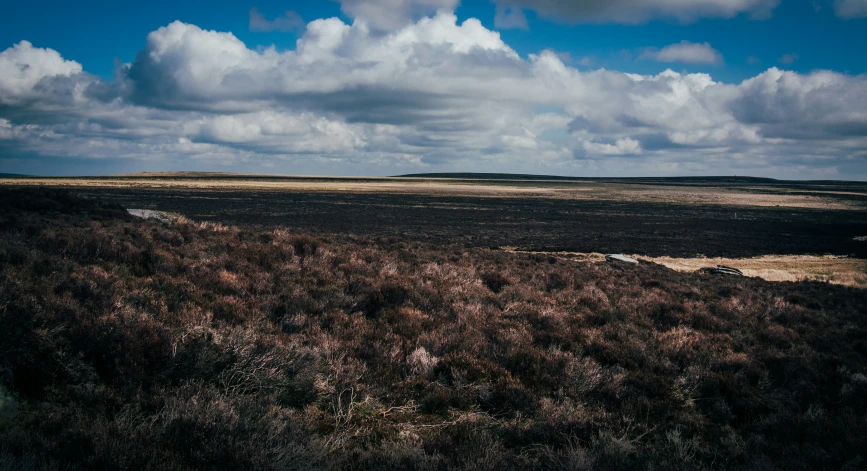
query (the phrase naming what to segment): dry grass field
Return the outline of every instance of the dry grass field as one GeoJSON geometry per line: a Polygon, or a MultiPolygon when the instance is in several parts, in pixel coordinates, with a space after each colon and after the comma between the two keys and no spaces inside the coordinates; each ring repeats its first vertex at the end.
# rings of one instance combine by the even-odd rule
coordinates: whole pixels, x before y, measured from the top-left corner
{"type": "Polygon", "coordinates": [[[487,197],[511,197],[628,202],[634,201],[700,205],[722,205],[736,207],[780,207],[834,210],[867,210],[867,186],[855,187],[853,191],[841,191],[833,186],[818,184],[799,190],[785,187],[746,185],[727,186],[715,185],[656,183],[641,181],[626,183],[622,180],[501,180],[394,177],[285,177],[182,172],[178,173],[151,173],[92,178],[0,178],[0,185],[16,185],[85,188],[137,188],[191,190],[279,191],[296,192],[352,192],[487,197]]]}

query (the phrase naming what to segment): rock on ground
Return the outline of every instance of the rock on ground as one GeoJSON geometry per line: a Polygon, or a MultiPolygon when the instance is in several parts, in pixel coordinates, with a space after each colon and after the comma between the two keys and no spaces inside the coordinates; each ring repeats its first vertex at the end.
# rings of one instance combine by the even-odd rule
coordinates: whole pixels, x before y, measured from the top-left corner
{"type": "Polygon", "coordinates": [[[617,254],[611,254],[606,256],[606,260],[610,262],[621,262],[633,264],[638,264],[639,262],[632,258],[623,255],[617,254]]]}
{"type": "Polygon", "coordinates": [[[160,211],[151,210],[145,209],[127,209],[127,211],[130,215],[144,219],[154,219],[158,220],[162,222],[171,222],[179,218],[178,216],[167,213],[160,211]]]}

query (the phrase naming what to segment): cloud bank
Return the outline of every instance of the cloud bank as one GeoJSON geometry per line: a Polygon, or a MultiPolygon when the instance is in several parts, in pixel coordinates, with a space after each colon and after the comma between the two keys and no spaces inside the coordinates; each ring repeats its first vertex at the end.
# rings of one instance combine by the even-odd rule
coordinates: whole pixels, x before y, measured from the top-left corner
{"type": "MultiPolygon", "coordinates": [[[[104,81],[83,71],[80,64],[24,41],[0,53],[0,149],[2,155],[152,161],[275,165],[286,172],[302,163],[332,175],[360,168],[372,173],[389,174],[438,169],[515,171],[570,174],[746,174],[782,176],[867,178],[867,77],[820,71],[805,75],[773,68],[738,85],[718,82],[708,75],[667,71],[655,75],[637,75],[602,69],[581,71],[564,63],[552,50],[521,58],[499,35],[472,18],[458,23],[451,0],[430,0],[419,5],[383,0],[381,9],[348,1],[343,7],[356,18],[350,25],[336,18],[310,21],[294,50],[250,49],[231,33],[205,30],[179,21],[153,31],[133,62],[119,67],[116,80],[104,81]]],[[[656,59],[710,63],[709,44],[682,43],[657,51],[656,59]]],[[[738,11],[753,9],[760,3],[743,1],[738,11]]]]}

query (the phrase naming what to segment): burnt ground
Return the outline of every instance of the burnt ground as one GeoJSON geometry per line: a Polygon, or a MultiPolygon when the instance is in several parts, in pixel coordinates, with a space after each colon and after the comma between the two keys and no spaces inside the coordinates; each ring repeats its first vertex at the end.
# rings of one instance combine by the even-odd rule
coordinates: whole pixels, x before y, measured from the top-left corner
{"type": "Polygon", "coordinates": [[[770,207],[733,207],[717,205],[689,205],[665,203],[573,200],[516,197],[494,198],[441,195],[351,193],[347,192],[310,192],[155,189],[80,188],[75,192],[90,197],[96,197],[131,208],[146,208],[180,213],[192,219],[230,224],[284,227],[303,231],[397,237],[441,244],[459,244],[474,247],[514,246],[538,251],[616,252],[663,256],[689,257],[701,254],[711,257],[745,257],[769,254],[832,254],[867,258],[867,242],[854,241],[854,237],[867,235],[867,212],[770,207]]]}

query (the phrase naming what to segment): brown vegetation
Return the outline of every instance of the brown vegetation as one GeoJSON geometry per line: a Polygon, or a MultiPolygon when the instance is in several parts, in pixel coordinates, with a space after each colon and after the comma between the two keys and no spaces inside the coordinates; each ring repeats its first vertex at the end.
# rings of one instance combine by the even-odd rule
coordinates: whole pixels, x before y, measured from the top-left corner
{"type": "Polygon", "coordinates": [[[797,185],[746,185],[742,184],[718,185],[706,184],[686,185],[672,181],[651,182],[644,180],[499,180],[386,177],[321,177],[246,175],[226,173],[188,172],[168,172],[164,173],[146,173],[105,177],[30,177],[0,178],[0,185],[83,188],[150,189],[246,191],[323,192],[352,192],[372,194],[392,194],[470,196],[480,198],[505,198],[512,197],[588,201],[635,202],[698,205],[710,205],[748,208],[779,207],[830,210],[862,210],[867,208],[867,185],[855,182],[835,186],[817,183],[797,185]]]}
{"type": "Polygon", "coordinates": [[[131,219],[120,209],[53,191],[0,191],[0,382],[22,400],[21,412],[0,422],[0,469],[515,469],[861,469],[867,448],[867,291],[821,283],[770,283],[759,279],[698,276],[647,263],[626,267],[540,255],[426,245],[393,238],[313,235],[179,220],[172,224],[131,219]]]}

